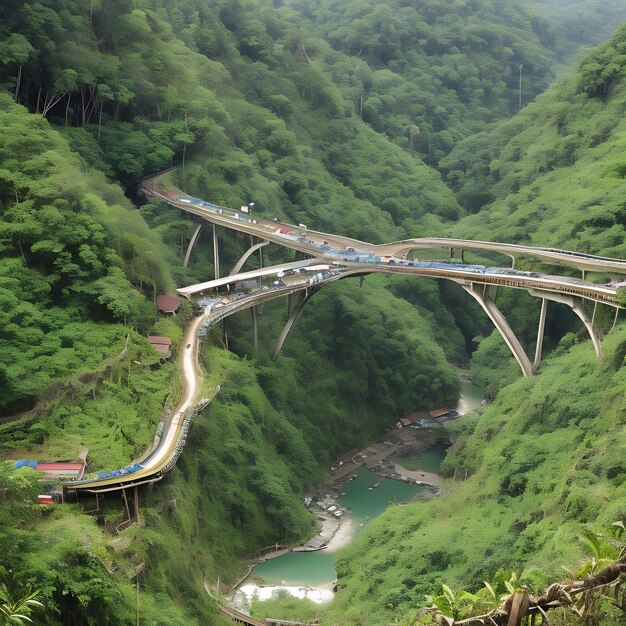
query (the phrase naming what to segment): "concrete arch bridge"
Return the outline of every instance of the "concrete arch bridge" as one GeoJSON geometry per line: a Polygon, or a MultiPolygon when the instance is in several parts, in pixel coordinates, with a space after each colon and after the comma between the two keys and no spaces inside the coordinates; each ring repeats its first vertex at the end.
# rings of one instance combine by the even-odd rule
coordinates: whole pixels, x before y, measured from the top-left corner
{"type": "Polygon", "coordinates": [[[594,328],[595,313],[599,304],[615,309],[615,322],[622,307],[617,296],[617,289],[626,284],[626,261],[561,250],[499,243],[444,239],[413,239],[388,244],[376,245],[346,237],[309,230],[304,224],[296,226],[274,221],[254,219],[249,214],[212,204],[185,194],[159,190],[156,186],[157,177],[144,182],[143,191],[201,218],[187,251],[187,263],[203,223],[212,223],[216,275],[213,280],[179,289],[180,293],[200,306],[201,312],[186,329],[180,361],[183,377],[183,392],[180,402],[163,423],[163,433],[149,451],[126,468],[100,473],[99,477],[67,483],[64,494],[83,492],[99,493],[122,490],[129,520],[131,515],[125,492],[134,487],[134,509],[138,511],[137,486],[160,480],[174,465],[184,446],[188,431],[196,415],[219,391],[219,386],[202,397],[200,364],[197,356],[200,339],[211,326],[228,316],[246,309],[252,310],[252,326],[256,329],[256,306],[271,299],[287,296],[290,301],[290,315],[273,352],[277,355],[307,301],[324,285],[344,278],[382,272],[444,279],[458,283],[477,301],[502,335],[525,376],[531,376],[540,363],[547,304],[551,301],[568,305],[581,320],[588,332],[599,357],[601,349],[600,340],[594,328]],[[542,302],[535,355],[532,362],[496,305],[495,293],[498,288],[524,289],[542,302]],[[463,262],[462,251],[467,249],[491,250],[509,255],[513,260],[520,255],[529,256],[550,264],[563,265],[583,271],[602,271],[614,277],[609,283],[599,284],[576,278],[523,271],[510,267],[491,267],[463,262]],[[251,235],[251,246],[227,276],[219,277],[218,225],[251,235]],[[243,272],[241,268],[248,258],[271,242],[296,250],[306,258],[290,263],[243,272]],[[449,248],[451,258],[447,261],[423,261],[407,258],[412,250],[449,248]],[[589,317],[583,305],[585,301],[593,303],[593,314],[589,317]],[[451,250],[461,250],[461,260],[454,260],[451,250]],[[249,287],[238,291],[237,286],[248,282],[249,287]]]}
{"type": "MultiPolygon", "coordinates": [[[[477,301],[498,330],[517,361],[524,376],[530,376],[538,367],[541,361],[547,307],[549,301],[567,305],[579,318],[589,334],[597,356],[601,355],[600,337],[594,328],[597,306],[603,304],[615,309],[614,324],[622,307],[616,300],[619,278],[608,284],[598,284],[585,280],[585,272],[603,272],[615,277],[626,275],[626,261],[617,259],[559,249],[492,242],[439,238],[410,239],[386,244],[373,244],[342,236],[310,230],[303,224],[296,226],[279,222],[253,218],[249,214],[212,204],[185,194],[164,193],[154,188],[144,188],[145,192],[160,198],[172,205],[202,218],[191,241],[186,256],[187,260],[203,223],[210,222],[213,227],[216,280],[180,289],[179,293],[191,298],[202,292],[219,289],[227,283],[219,283],[219,258],[216,225],[251,235],[253,244],[236,265],[237,272],[253,252],[271,242],[293,249],[314,259],[316,263],[331,263],[344,277],[378,272],[412,274],[449,280],[457,283],[477,301]],[[542,302],[534,357],[531,361],[503,314],[496,306],[496,294],[499,287],[522,289],[542,302]],[[565,276],[515,270],[515,259],[521,256],[535,259],[539,262],[574,268],[582,272],[582,279],[565,276]],[[501,253],[512,259],[511,267],[488,267],[464,262],[463,253],[466,249],[501,253]],[[449,250],[450,258],[447,262],[409,260],[409,254],[416,250],[443,249],[449,250]],[[585,300],[593,302],[593,311],[590,317],[583,305],[585,300]],[[460,252],[460,260],[455,260],[454,251],[460,252]]],[[[261,275],[250,272],[244,275],[249,281],[261,275]]],[[[286,332],[294,325],[291,315],[286,332]]],[[[285,339],[282,334],[278,346],[278,352],[285,339]]]]}

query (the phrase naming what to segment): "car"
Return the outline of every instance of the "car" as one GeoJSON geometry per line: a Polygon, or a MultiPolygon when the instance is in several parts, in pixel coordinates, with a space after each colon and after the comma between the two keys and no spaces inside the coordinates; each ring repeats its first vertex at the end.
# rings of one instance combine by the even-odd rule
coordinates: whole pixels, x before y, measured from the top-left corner
{"type": "Polygon", "coordinates": [[[349,252],[356,252],[355,248],[353,247],[346,247],[346,251],[349,252]]]}
{"type": "Polygon", "coordinates": [[[191,347],[191,344],[190,343],[186,345],[186,347],[187,349],[191,347]]]}
{"type": "Polygon", "coordinates": [[[292,269],[288,269],[283,272],[284,277],[285,276],[289,276],[297,274],[296,273],[296,271],[292,269]]]}
{"type": "Polygon", "coordinates": [[[286,284],[283,280],[279,279],[274,281],[273,282],[272,284],[277,287],[287,286],[286,285],[286,284]]]}

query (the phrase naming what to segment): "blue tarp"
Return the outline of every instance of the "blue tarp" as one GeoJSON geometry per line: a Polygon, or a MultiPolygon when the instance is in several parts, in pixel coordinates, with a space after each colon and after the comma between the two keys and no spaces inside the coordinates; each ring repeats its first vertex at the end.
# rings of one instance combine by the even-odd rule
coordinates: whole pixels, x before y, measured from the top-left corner
{"type": "Polygon", "coordinates": [[[36,460],[32,460],[20,459],[15,464],[15,468],[18,469],[28,466],[26,467],[36,468],[37,464],[38,464],[36,460]]]}

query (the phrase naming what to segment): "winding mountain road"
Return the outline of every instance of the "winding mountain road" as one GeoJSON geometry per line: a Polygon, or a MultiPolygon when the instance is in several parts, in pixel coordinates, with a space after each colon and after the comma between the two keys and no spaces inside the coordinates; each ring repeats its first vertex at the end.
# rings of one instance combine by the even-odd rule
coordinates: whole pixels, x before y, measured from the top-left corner
{"type": "MultiPolygon", "coordinates": [[[[166,471],[172,467],[182,449],[193,411],[197,409],[201,387],[200,365],[198,361],[199,331],[241,310],[255,306],[267,300],[311,289],[313,281],[306,272],[317,265],[324,264],[331,269],[315,276],[315,287],[351,276],[377,272],[411,274],[450,280],[458,283],[471,292],[480,286],[485,290],[494,286],[503,286],[525,290],[538,297],[566,302],[566,298],[580,298],[606,304],[617,309],[623,308],[616,300],[618,282],[599,284],[574,278],[519,271],[509,268],[493,268],[461,263],[427,263],[409,260],[408,253],[416,249],[448,248],[457,250],[472,249],[494,251],[514,257],[521,255],[554,265],[564,265],[586,271],[599,271],[615,275],[626,274],[626,261],[563,250],[501,243],[439,238],[415,239],[377,245],[342,236],[314,231],[276,221],[256,220],[225,207],[220,207],[190,196],[161,191],[152,184],[144,184],[143,191],[213,223],[300,251],[311,256],[309,260],[247,272],[179,289],[180,293],[190,298],[207,290],[268,275],[277,274],[293,268],[303,272],[302,276],[277,287],[256,289],[211,309],[191,322],[186,330],[180,360],[183,382],[182,397],[166,423],[162,437],[154,449],[138,461],[140,468],[132,472],[65,484],[66,491],[113,491],[160,480],[166,471]]],[[[497,325],[497,310],[487,302],[482,306],[497,325]]],[[[503,332],[504,337],[515,354],[514,338],[503,332]]]]}

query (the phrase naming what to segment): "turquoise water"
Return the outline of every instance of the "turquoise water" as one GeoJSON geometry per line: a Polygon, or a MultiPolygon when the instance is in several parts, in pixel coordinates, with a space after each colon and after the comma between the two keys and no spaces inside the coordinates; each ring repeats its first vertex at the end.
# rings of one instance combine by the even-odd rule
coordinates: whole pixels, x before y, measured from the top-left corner
{"type": "MultiPolygon", "coordinates": [[[[338,498],[338,503],[351,509],[351,517],[358,533],[363,529],[359,526],[382,513],[389,504],[407,502],[425,488],[393,480],[382,479],[367,468],[361,468],[356,472],[357,478],[340,486],[345,495],[338,498]],[[380,481],[380,486],[371,490],[367,488],[380,481]]],[[[318,585],[330,582],[336,578],[334,564],[339,553],[323,551],[289,553],[255,566],[250,577],[246,582],[254,582],[254,578],[258,576],[263,578],[265,585],[318,585]]]]}
{"type": "MultiPolygon", "coordinates": [[[[389,504],[407,502],[426,488],[393,480],[382,479],[367,468],[359,468],[356,480],[345,483],[339,487],[345,494],[337,499],[339,504],[351,509],[350,515],[357,534],[363,530],[361,526],[384,511],[389,504]],[[381,482],[379,487],[368,490],[375,482],[381,482]]],[[[330,582],[336,578],[334,565],[339,553],[323,551],[312,552],[289,553],[256,566],[246,582],[254,581],[254,577],[262,577],[265,584],[272,585],[319,585],[330,582]]],[[[419,460],[420,470],[437,473],[444,457],[447,444],[439,443],[422,453],[419,460]]],[[[462,382],[462,393],[471,409],[479,407],[485,392],[473,384],[462,382]]]]}
{"type": "Polygon", "coordinates": [[[286,585],[290,586],[309,585],[322,585],[333,581],[336,577],[334,566],[338,553],[334,552],[327,552],[323,550],[315,552],[288,553],[279,557],[274,558],[255,566],[250,576],[245,582],[256,582],[255,577],[262,577],[264,585],[286,585]]]}
{"type": "Polygon", "coordinates": [[[483,389],[475,385],[465,382],[461,382],[461,393],[465,398],[468,403],[470,410],[479,407],[482,400],[484,399],[485,393],[483,389]]]}
{"type": "MultiPolygon", "coordinates": [[[[440,467],[444,457],[446,449],[449,447],[450,443],[439,442],[418,455],[417,458],[417,469],[427,472],[435,473],[435,474],[439,473],[440,467]]],[[[397,462],[401,465],[403,465],[403,457],[398,457],[397,462]]]]}

